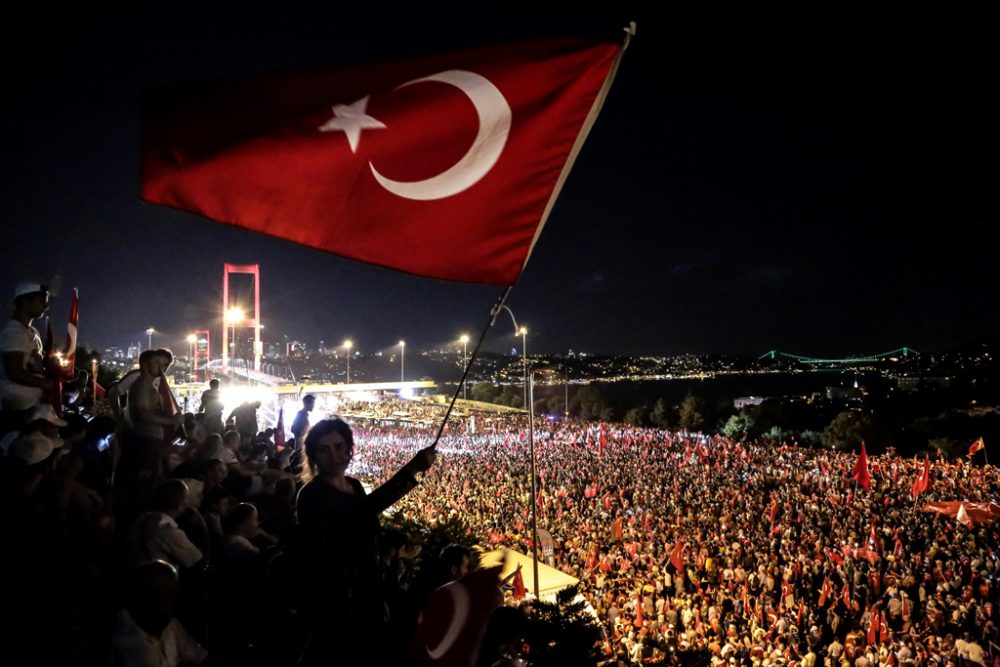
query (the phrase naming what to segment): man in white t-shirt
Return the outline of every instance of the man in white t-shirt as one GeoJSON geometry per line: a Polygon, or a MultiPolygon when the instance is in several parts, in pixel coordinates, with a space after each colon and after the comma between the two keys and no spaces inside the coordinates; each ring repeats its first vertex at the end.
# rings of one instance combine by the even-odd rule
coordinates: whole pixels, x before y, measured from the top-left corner
{"type": "Polygon", "coordinates": [[[18,422],[24,411],[39,403],[51,384],[42,375],[42,343],[38,332],[31,324],[33,320],[43,315],[48,307],[49,289],[38,283],[21,283],[16,287],[13,300],[8,307],[11,317],[0,330],[0,403],[3,413],[0,425],[5,431],[21,426],[18,422]]]}

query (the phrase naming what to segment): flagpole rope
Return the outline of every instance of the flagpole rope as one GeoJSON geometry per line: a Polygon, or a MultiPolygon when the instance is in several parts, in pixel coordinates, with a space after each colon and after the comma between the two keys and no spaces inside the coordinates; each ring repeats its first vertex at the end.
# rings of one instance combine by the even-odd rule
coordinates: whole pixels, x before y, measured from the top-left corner
{"type": "Polygon", "coordinates": [[[471,368],[474,363],[481,346],[489,330],[495,323],[497,317],[512,289],[513,285],[507,286],[492,309],[486,325],[482,330],[475,346],[466,364],[464,371],[442,421],[431,447],[436,448],[451,413],[459,395],[465,383],[471,368]]]}

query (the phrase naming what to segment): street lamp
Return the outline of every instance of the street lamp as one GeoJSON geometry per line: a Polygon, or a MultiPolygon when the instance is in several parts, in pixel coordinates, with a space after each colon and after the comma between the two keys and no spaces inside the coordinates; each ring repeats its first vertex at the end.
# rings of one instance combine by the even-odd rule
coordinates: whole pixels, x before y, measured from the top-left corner
{"type": "MultiPolygon", "coordinates": [[[[528,389],[529,380],[528,375],[528,366],[526,348],[526,342],[527,328],[523,326],[519,328],[518,332],[522,337],[522,356],[525,390],[525,403],[528,404],[530,400],[528,389]]],[[[529,406],[525,405],[525,409],[529,406]]]]}
{"type": "Polygon", "coordinates": [[[404,377],[404,365],[405,345],[405,341],[401,340],[398,342],[400,349],[400,357],[401,379],[401,383],[405,382],[404,377]]]}
{"type": "Polygon", "coordinates": [[[347,361],[346,372],[346,383],[350,385],[350,362],[351,350],[353,346],[353,342],[349,339],[344,341],[343,346],[346,350],[347,361]]]}
{"type": "Polygon", "coordinates": [[[527,409],[528,397],[528,381],[529,383],[527,368],[526,342],[527,328],[518,326],[517,321],[511,309],[505,305],[500,306],[507,311],[511,317],[515,330],[515,335],[522,335],[522,360],[524,380],[524,409],[527,409]]]}
{"type": "Polygon", "coordinates": [[[230,356],[231,359],[235,359],[236,345],[236,325],[244,319],[244,313],[242,309],[238,307],[232,307],[227,310],[224,315],[224,318],[227,323],[231,325],[232,331],[232,352],[230,356]]]}
{"type": "MultiPolygon", "coordinates": [[[[463,334],[460,339],[463,345],[463,374],[468,365],[467,352],[467,345],[469,341],[469,335],[463,334]]],[[[463,399],[467,401],[467,387],[468,385],[466,381],[463,385],[463,399]]]]}
{"type": "Polygon", "coordinates": [[[152,334],[155,333],[155,329],[151,327],[146,330],[148,341],[147,349],[151,350],[152,348],[152,344],[151,340],[152,338],[152,334]]]}

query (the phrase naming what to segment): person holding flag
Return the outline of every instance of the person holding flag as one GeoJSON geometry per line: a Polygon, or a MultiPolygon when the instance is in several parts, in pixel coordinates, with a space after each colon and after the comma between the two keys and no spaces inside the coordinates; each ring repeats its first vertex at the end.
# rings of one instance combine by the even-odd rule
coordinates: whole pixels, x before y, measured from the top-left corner
{"type": "Polygon", "coordinates": [[[14,289],[14,296],[8,307],[10,318],[0,331],[0,407],[0,429],[5,433],[20,427],[27,410],[39,403],[51,387],[52,382],[43,376],[43,346],[39,332],[32,325],[32,321],[44,315],[48,308],[49,292],[47,287],[39,283],[21,283],[14,289]]]}
{"type": "Polygon", "coordinates": [[[857,482],[866,490],[870,491],[870,484],[871,476],[869,471],[867,454],[864,442],[862,442],[860,453],[857,460],[852,477],[857,482]]]}
{"type": "Polygon", "coordinates": [[[117,525],[129,525],[133,512],[136,516],[148,503],[155,487],[162,477],[163,443],[168,434],[172,436],[178,426],[183,423],[184,417],[177,409],[171,398],[166,401],[160,385],[169,393],[164,374],[174,359],[168,349],[142,351],[139,358],[139,376],[128,389],[126,396],[126,407],[130,418],[131,428],[124,433],[120,458],[115,469],[115,486],[120,491],[127,491],[130,496],[117,498],[116,507],[125,519],[117,525]]]}
{"type": "Polygon", "coordinates": [[[922,493],[927,490],[929,483],[929,459],[927,455],[925,455],[925,460],[922,468],[916,479],[914,481],[911,491],[911,496],[915,499],[922,493]]]}
{"type": "Polygon", "coordinates": [[[432,446],[421,449],[394,475],[368,495],[360,481],[345,474],[354,454],[355,443],[350,425],[338,418],[318,422],[307,433],[304,445],[308,463],[308,481],[298,494],[296,506],[301,534],[297,556],[313,584],[302,604],[313,634],[303,664],[329,664],[329,655],[336,655],[344,661],[338,664],[372,664],[363,657],[380,643],[379,632],[383,625],[385,604],[380,593],[382,589],[377,554],[377,542],[381,529],[379,516],[418,485],[417,477],[430,469],[436,460],[436,448],[432,446]]]}

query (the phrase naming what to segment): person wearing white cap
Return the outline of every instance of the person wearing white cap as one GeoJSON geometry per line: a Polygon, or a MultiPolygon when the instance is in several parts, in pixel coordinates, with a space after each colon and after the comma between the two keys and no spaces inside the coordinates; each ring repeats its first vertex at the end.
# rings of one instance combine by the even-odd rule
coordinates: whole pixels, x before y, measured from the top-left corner
{"type": "Polygon", "coordinates": [[[7,452],[9,456],[22,459],[29,464],[34,464],[46,458],[53,452],[61,449],[64,443],[59,434],[59,429],[66,426],[67,422],[57,416],[53,407],[47,404],[39,404],[27,411],[25,420],[26,424],[20,431],[7,434],[0,442],[0,448],[7,452]],[[22,454],[17,454],[14,445],[25,439],[29,440],[20,444],[22,454]],[[48,443],[44,448],[40,445],[44,440],[48,443]],[[44,450],[45,455],[38,458],[44,450]]]}
{"type": "Polygon", "coordinates": [[[0,407],[4,413],[0,420],[0,429],[8,431],[18,427],[24,411],[39,403],[51,383],[42,376],[42,343],[38,332],[31,324],[34,319],[43,315],[48,307],[48,289],[39,283],[21,283],[15,289],[13,299],[9,305],[12,315],[0,331],[0,407]]]}

